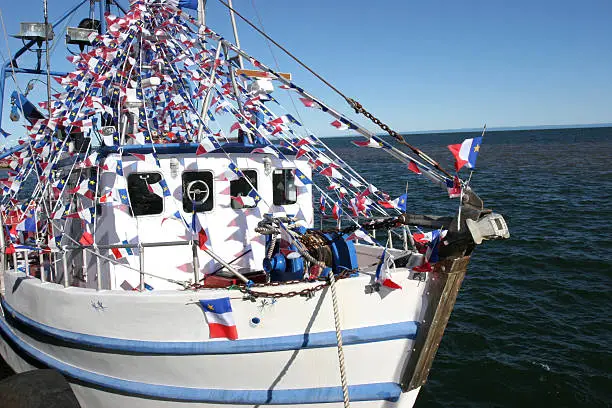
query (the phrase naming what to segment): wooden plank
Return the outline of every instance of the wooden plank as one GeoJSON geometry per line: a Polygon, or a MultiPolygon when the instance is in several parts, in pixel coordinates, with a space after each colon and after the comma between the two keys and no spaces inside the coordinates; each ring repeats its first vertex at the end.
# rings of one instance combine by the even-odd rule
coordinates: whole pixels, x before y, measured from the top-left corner
{"type": "MultiPolygon", "coordinates": [[[[244,75],[249,77],[260,78],[272,78],[272,75],[268,73],[263,71],[244,69],[237,69],[236,72],[239,75],[244,75]]],[[[279,73],[277,74],[288,80],[292,80],[292,75],[289,73],[279,73]]]]}

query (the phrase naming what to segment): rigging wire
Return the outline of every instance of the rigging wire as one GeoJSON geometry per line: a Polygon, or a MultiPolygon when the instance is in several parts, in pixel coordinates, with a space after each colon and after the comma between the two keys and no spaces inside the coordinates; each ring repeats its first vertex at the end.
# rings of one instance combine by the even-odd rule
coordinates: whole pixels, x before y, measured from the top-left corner
{"type": "Polygon", "coordinates": [[[239,13],[223,0],[217,0],[222,4],[237,15],[250,26],[267,39],[279,48],[300,65],[345,99],[346,102],[354,109],[356,113],[361,113],[377,125],[384,130],[401,144],[409,148],[412,152],[426,161],[446,176],[452,180],[453,176],[441,167],[438,162],[433,159],[419,149],[406,142],[405,138],[375,117],[369,112],[357,101],[347,96],[309,67],[289,51],[257,27],[246,18],[239,13]]]}
{"type": "MultiPolygon", "coordinates": [[[[304,121],[300,112],[297,108],[295,101],[293,97],[293,92],[287,88],[285,91],[289,98],[298,117],[303,124],[304,121]]],[[[274,61],[275,65],[277,71],[280,72],[280,66],[269,40],[266,37],[266,44],[274,61]]],[[[255,0],[251,0],[251,4],[252,6],[259,24],[261,27],[262,32],[266,32],[265,31],[264,25],[261,17],[255,4],[255,0]]]]}
{"type": "Polygon", "coordinates": [[[349,98],[343,94],[343,93],[322,77],[300,60],[284,47],[277,42],[257,27],[246,18],[239,13],[223,0],[217,0],[222,4],[241,18],[245,22],[263,36],[269,41],[278,47],[304,68],[315,76],[333,90],[345,99],[349,98]]]}

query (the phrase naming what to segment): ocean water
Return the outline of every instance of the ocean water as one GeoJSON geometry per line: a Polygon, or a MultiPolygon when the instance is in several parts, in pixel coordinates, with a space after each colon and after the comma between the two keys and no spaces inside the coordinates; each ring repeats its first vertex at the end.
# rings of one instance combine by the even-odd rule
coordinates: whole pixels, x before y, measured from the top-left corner
{"type": "MultiPolygon", "coordinates": [[[[472,179],[472,186],[488,207],[505,216],[511,232],[510,240],[483,243],[476,250],[428,380],[417,401],[416,408],[452,407],[612,407],[612,234],[609,229],[612,218],[612,128],[569,129],[487,132],[472,179]]],[[[325,139],[329,146],[374,184],[394,196],[402,194],[408,185],[408,212],[451,215],[459,201],[448,199],[445,192],[425,179],[409,172],[405,167],[380,150],[353,147],[347,138],[325,139]]],[[[445,146],[479,134],[475,133],[408,135],[408,140],[441,162],[445,168],[452,169],[452,158],[445,146]]],[[[462,176],[467,178],[468,170],[462,170],[462,176]]],[[[0,361],[0,379],[4,372],[0,361]]]]}
{"type": "MultiPolygon", "coordinates": [[[[612,217],[612,128],[486,132],[471,184],[487,207],[505,215],[512,237],[505,241],[485,242],[475,250],[461,291],[426,384],[421,391],[416,407],[612,407],[612,233],[609,229],[612,217]]],[[[457,200],[449,200],[439,188],[431,187],[426,179],[408,173],[404,166],[388,159],[384,152],[344,147],[344,140],[336,139],[328,144],[379,188],[395,185],[389,193],[401,194],[408,180],[408,212],[438,213],[455,210],[457,200]]],[[[446,146],[480,134],[476,133],[410,135],[407,140],[452,170],[452,158],[446,146]]],[[[462,170],[462,176],[467,178],[468,170],[462,170]]]]}

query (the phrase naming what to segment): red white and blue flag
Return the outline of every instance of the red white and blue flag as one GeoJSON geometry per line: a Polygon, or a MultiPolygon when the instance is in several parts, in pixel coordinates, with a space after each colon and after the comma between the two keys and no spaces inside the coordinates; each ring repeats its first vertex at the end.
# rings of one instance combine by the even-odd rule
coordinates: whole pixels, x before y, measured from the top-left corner
{"type": "MultiPolygon", "coordinates": [[[[127,247],[121,247],[117,248],[111,248],[111,251],[115,259],[120,259],[134,254],[131,248],[127,247]]],[[[124,245],[128,245],[129,243],[127,240],[123,240],[122,243],[124,245]]]]}
{"type": "Polygon", "coordinates": [[[365,141],[352,141],[351,143],[359,147],[361,147],[382,148],[383,147],[381,143],[377,141],[372,138],[369,139],[365,141]]]}
{"type": "Polygon", "coordinates": [[[204,300],[199,300],[199,302],[204,311],[209,327],[210,338],[226,338],[232,340],[238,339],[238,335],[233,316],[231,304],[229,297],[224,297],[224,298],[204,300]]]}
{"type": "Polygon", "coordinates": [[[340,202],[335,202],[333,207],[332,210],[332,215],[334,219],[338,220],[342,216],[343,210],[342,212],[342,207],[340,202]]]}
{"type": "Polygon", "coordinates": [[[475,168],[476,159],[482,142],[482,137],[477,137],[475,138],[466,139],[460,144],[448,145],[449,149],[455,158],[455,166],[457,172],[465,165],[471,169],[475,168]]]}
{"type": "Polygon", "coordinates": [[[455,175],[453,180],[447,179],[445,181],[448,193],[449,194],[449,198],[456,198],[461,197],[462,190],[460,181],[458,177],[456,176],[455,175]]]}

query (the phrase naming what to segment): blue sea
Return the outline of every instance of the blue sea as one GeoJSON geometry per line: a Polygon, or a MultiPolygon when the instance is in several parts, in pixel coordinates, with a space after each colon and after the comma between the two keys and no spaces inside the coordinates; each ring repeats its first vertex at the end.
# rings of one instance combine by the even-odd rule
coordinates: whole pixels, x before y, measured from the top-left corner
{"type": "MultiPolygon", "coordinates": [[[[511,232],[510,240],[483,243],[475,251],[465,280],[426,385],[422,389],[416,407],[612,407],[612,234],[609,230],[612,219],[612,128],[588,128],[486,132],[471,184],[488,207],[505,216],[511,232]]],[[[403,194],[408,183],[408,212],[449,215],[456,211],[458,200],[449,200],[445,192],[378,149],[355,148],[346,138],[325,139],[329,146],[379,188],[395,196],[403,194]]],[[[452,158],[446,146],[481,134],[473,132],[409,135],[407,140],[441,162],[445,168],[452,169],[452,158]]],[[[461,170],[462,178],[468,178],[468,170],[461,170]]]]}

